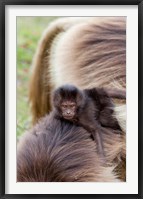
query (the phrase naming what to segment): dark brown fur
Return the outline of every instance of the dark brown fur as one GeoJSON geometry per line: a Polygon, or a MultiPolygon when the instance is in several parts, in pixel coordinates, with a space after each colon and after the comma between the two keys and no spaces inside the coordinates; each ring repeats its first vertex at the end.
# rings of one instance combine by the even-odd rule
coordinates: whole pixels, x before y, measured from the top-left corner
{"type": "Polygon", "coordinates": [[[83,128],[75,126],[67,122],[62,121],[54,119],[52,115],[44,117],[30,132],[26,133],[19,143],[17,151],[17,181],[20,182],[91,182],[105,182],[118,181],[116,176],[114,172],[114,167],[107,166],[103,166],[99,156],[96,152],[96,145],[91,139],[89,135],[83,128]]]}

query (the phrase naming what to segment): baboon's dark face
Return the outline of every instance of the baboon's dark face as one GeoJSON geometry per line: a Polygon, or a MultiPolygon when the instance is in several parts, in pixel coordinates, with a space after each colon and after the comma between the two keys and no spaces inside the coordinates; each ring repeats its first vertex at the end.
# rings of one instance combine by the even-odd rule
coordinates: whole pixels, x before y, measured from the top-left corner
{"type": "Polygon", "coordinates": [[[78,114],[78,112],[83,105],[84,101],[84,96],[82,92],[78,89],[75,87],[71,85],[64,85],[56,90],[54,94],[53,103],[54,101],[54,106],[57,110],[60,116],[64,118],[65,119],[71,120],[75,118],[78,114]]]}
{"type": "Polygon", "coordinates": [[[77,106],[75,102],[73,101],[66,101],[66,100],[62,102],[61,105],[61,110],[63,118],[68,119],[69,119],[69,120],[74,118],[76,116],[77,106]]]}

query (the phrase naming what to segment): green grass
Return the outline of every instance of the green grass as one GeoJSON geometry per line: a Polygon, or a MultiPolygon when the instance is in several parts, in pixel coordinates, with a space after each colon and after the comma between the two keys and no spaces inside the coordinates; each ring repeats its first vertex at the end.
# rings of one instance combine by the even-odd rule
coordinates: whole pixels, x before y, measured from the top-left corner
{"type": "Polygon", "coordinates": [[[49,23],[50,22],[56,18],[57,17],[17,17],[17,137],[21,136],[22,134],[30,128],[31,120],[30,113],[30,109],[28,101],[28,92],[30,73],[30,69],[33,57],[36,50],[37,44],[40,38],[42,33],[49,23]]]}

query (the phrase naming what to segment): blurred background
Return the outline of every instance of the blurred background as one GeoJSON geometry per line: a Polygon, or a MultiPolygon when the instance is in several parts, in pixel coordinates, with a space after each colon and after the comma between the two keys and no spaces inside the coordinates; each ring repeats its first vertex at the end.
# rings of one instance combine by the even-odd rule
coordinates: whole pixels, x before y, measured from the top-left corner
{"type": "Polygon", "coordinates": [[[32,62],[33,57],[35,53],[37,45],[42,33],[51,21],[59,17],[17,17],[17,138],[30,128],[31,121],[30,112],[30,108],[28,102],[28,91],[30,74],[30,70],[32,62]]]}

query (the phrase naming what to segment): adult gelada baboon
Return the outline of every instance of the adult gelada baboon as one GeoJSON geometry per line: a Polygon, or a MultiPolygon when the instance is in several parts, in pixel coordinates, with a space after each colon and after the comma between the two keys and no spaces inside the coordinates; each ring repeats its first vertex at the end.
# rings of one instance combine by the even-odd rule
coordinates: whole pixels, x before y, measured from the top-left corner
{"type": "MultiPolygon", "coordinates": [[[[61,85],[68,83],[69,84],[73,84],[82,89],[97,87],[118,88],[125,90],[126,88],[126,17],[87,17],[79,18],[69,17],[55,20],[45,31],[40,40],[33,63],[30,87],[30,99],[33,121],[35,123],[51,110],[51,95],[54,89],[61,85]]],[[[114,166],[113,174],[125,182],[126,175],[126,165],[125,167],[126,153],[125,135],[126,127],[126,107],[125,100],[117,100],[113,99],[115,104],[115,115],[123,131],[122,134],[117,136],[109,131],[110,136],[103,134],[104,144],[108,153],[106,158],[108,163],[112,166],[114,166]]],[[[67,160],[62,155],[63,161],[67,160]]],[[[103,176],[106,182],[106,178],[103,172],[103,176]]]]}
{"type": "MultiPolygon", "coordinates": [[[[76,126],[66,121],[55,119],[52,114],[44,118],[33,128],[31,132],[27,132],[21,139],[19,142],[17,152],[17,181],[20,182],[85,182],[119,182],[119,175],[117,176],[115,172],[115,165],[111,167],[110,163],[105,166],[98,155],[97,150],[97,146],[88,133],[81,127],[76,126]]],[[[110,161],[114,159],[117,151],[111,156],[107,146],[106,144],[105,149],[106,153],[110,161]]],[[[113,139],[117,139],[120,143],[121,136],[116,134],[113,139]]],[[[110,140],[111,133],[105,135],[104,139],[110,140]]],[[[112,146],[115,140],[113,140],[108,144],[112,146]]],[[[120,148],[117,149],[119,154],[120,148]]]]}

